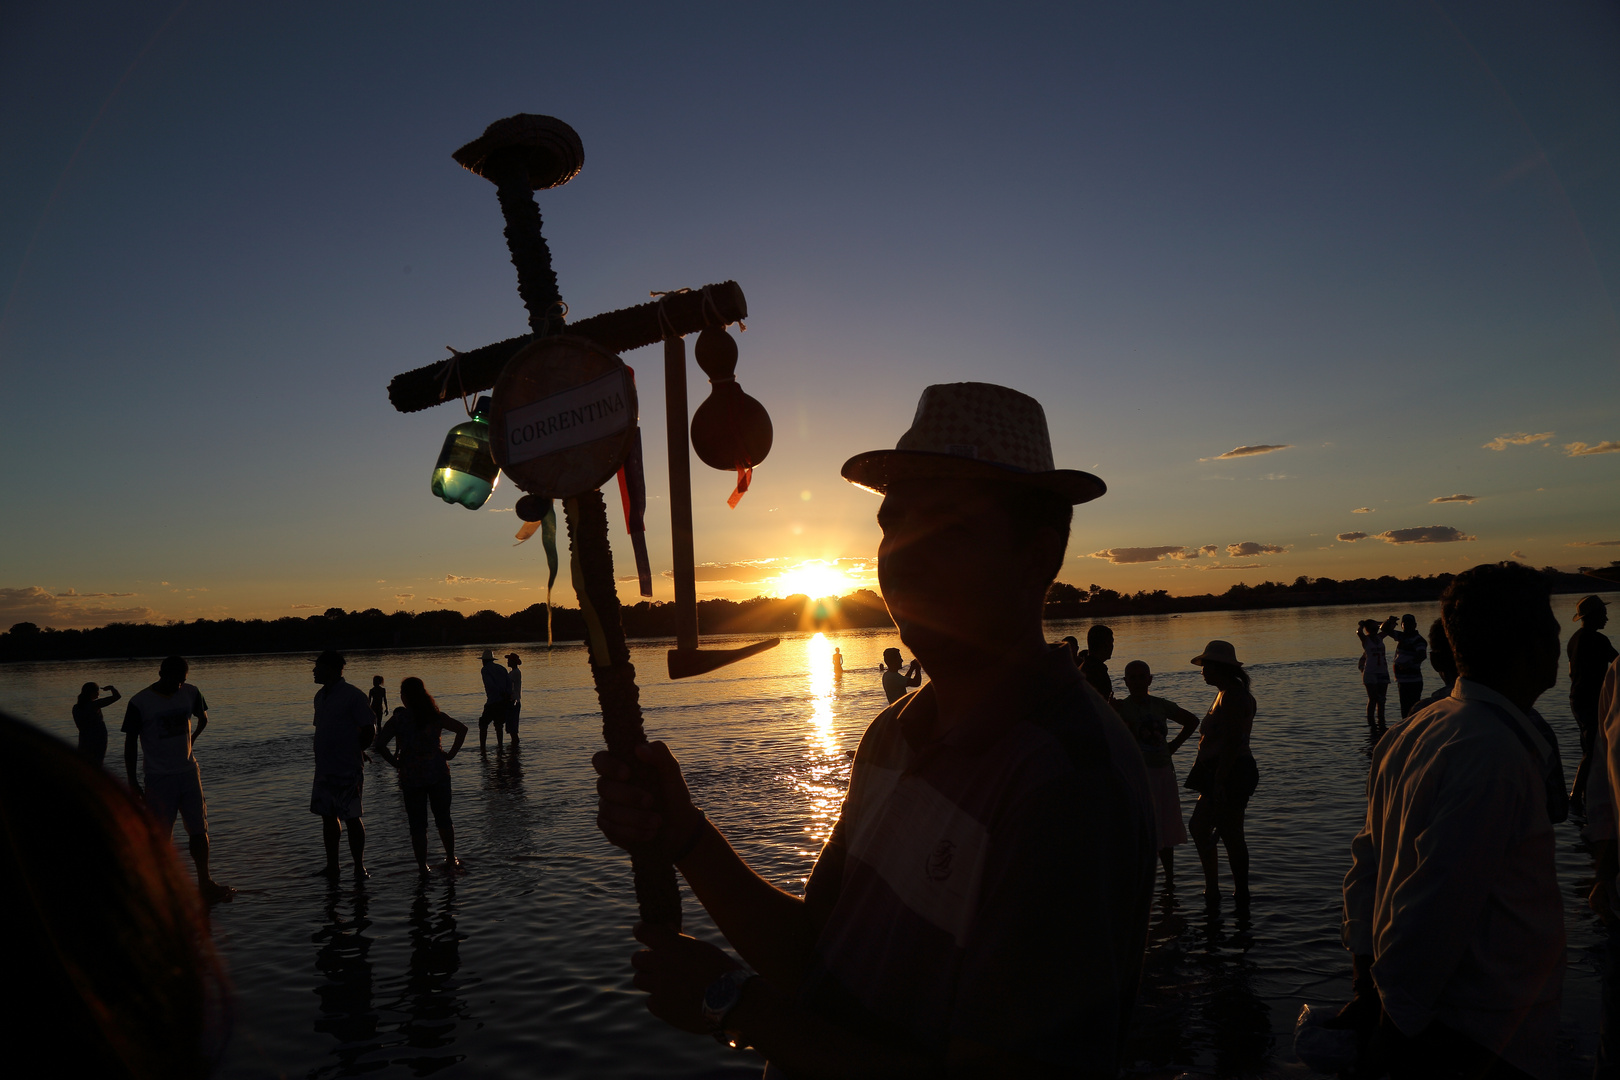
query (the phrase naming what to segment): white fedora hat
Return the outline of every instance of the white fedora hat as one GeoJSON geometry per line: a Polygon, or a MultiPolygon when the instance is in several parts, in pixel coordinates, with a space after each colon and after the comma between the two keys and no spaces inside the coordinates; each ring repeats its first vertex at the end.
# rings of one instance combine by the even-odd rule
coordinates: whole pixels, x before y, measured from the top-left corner
{"type": "Polygon", "coordinates": [[[1206,662],[1213,662],[1238,667],[1242,666],[1241,662],[1237,659],[1234,646],[1229,642],[1217,639],[1209,642],[1202,653],[1191,660],[1192,665],[1201,666],[1206,662]]]}
{"type": "Polygon", "coordinates": [[[894,480],[917,478],[975,478],[1011,482],[1050,490],[1075,504],[1091,501],[1107,492],[1103,480],[1083,471],[1055,468],[1045,413],[1037,400],[1015,390],[994,384],[968,382],[930,385],[924,389],[910,428],[901,436],[894,449],[869,451],[848,459],[840,470],[845,480],[883,495],[894,480]]]}

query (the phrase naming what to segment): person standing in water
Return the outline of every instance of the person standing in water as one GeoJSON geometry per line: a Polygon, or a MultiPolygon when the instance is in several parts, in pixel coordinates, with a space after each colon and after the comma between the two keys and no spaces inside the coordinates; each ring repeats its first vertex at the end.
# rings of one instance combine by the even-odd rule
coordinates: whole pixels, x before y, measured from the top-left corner
{"type": "Polygon", "coordinates": [[[1197,716],[1167,700],[1148,695],[1153,678],[1149,665],[1142,661],[1131,661],[1123,671],[1128,697],[1111,702],[1136,738],[1145,764],[1154,808],[1158,851],[1166,890],[1173,891],[1173,848],[1185,843],[1188,837],[1182,817],[1172,757],[1198,727],[1200,720],[1197,716]],[[1167,741],[1169,723],[1174,719],[1182,728],[1173,741],[1167,741]]]}
{"type": "Polygon", "coordinates": [[[1090,627],[1087,632],[1087,649],[1079,654],[1079,667],[1086,681],[1092,685],[1106,701],[1114,700],[1114,690],[1107,664],[1113,655],[1115,644],[1113,630],[1105,625],[1097,624],[1090,627]]]}
{"type": "Polygon", "coordinates": [[[486,700],[478,722],[479,727],[481,752],[486,749],[488,729],[494,725],[498,749],[503,745],[503,731],[510,716],[511,684],[507,670],[495,661],[492,650],[486,648],[481,655],[481,676],[486,696],[486,700]]]}
{"type": "Polygon", "coordinates": [[[1230,643],[1214,639],[1191,663],[1202,667],[1204,681],[1218,690],[1217,696],[1201,723],[1197,756],[1184,784],[1200,793],[1188,825],[1204,869],[1206,908],[1219,907],[1217,838],[1225,849],[1234,884],[1234,902],[1239,913],[1246,914],[1250,904],[1249,853],[1244,832],[1245,809],[1258,783],[1258,771],[1249,743],[1257,707],[1250,691],[1250,680],[1230,643]]]}
{"type": "Polygon", "coordinates": [[[158,681],[134,695],[129,702],[121,729],[125,736],[125,763],[129,787],[142,797],[165,836],[170,835],[177,815],[181,818],[189,838],[188,848],[196,869],[201,896],[210,903],[230,899],[236,890],[217,883],[209,874],[210,846],[205,802],[193,746],[208,725],[207,707],[200,690],[185,681],[189,668],[186,659],[172,655],[161,662],[158,681]],[[137,764],[144,753],[145,788],[137,781],[137,764]],[[194,717],[198,721],[194,732],[190,723],[194,717]]]}
{"type": "Polygon", "coordinates": [[[1374,620],[1364,620],[1358,624],[1357,635],[1363,651],[1358,663],[1367,695],[1367,725],[1371,733],[1380,735],[1386,728],[1386,702],[1388,685],[1390,680],[1383,637],[1388,636],[1394,625],[1394,618],[1390,617],[1382,626],[1374,620]]]}
{"type": "Polygon", "coordinates": [[[1607,625],[1606,601],[1595,595],[1588,595],[1577,603],[1575,619],[1583,625],[1572,633],[1566,647],[1570,680],[1570,708],[1578,727],[1581,756],[1570,794],[1571,811],[1584,816],[1586,783],[1590,768],[1594,733],[1599,720],[1599,698],[1605,674],[1618,652],[1601,630],[1607,625]]]}
{"type": "Polygon", "coordinates": [[[408,677],[401,682],[399,693],[402,706],[397,708],[378,735],[375,747],[383,759],[398,770],[398,778],[407,814],[410,839],[420,874],[430,874],[427,858],[427,815],[430,804],[445,853],[444,870],[455,871],[462,865],[455,857],[455,836],[450,812],[451,786],[447,761],[457,755],[469,731],[466,725],[442,713],[420,678],[408,677]],[[439,738],[444,730],[454,732],[454,742],[448,753],[443,750],[439,738]],[[387,749],[390,742],[396,743],[397,754],[387,749]]]}
{"type": "Polygon", "coordinates": [[[903,697],[912,689],[921,685],[922,675],[920,660],[914,658],[907,672],[901,673],[902,655],[898,648],[891,647],[884,650],[883,656],[884,666],[882,677],[882,685],[889,703],[891,704],[903,697]]]}
{"type": "Polygon", "coordinates": [[[372,688],[369,694],[369,705],[375,721],[375,726],[380,729],[388,709],[388,699],[383,675],[375,675],[372,681],[372,688]]]}
{"type": "Polygon", "coordinates": [[[371,745],[376,729],[366,694],[342,678],[346,659],[334,650],[323,651],[315,661],[312,678],[322,688],[314,694],[314,745],[315,771],[309,811],[321,817],[326,861],[320,873],[335,880],[339,875],[339,841],[342,830],[347,828],[356,881],[370,877],[363,863],[365,840],[362,805],[364,750],[371,745]]]}
{"type": "Polygon", "coordinates": [[[78,751],[81,757],[98,769],[103,764],[108,742],[108,732],[101,710],[121,699],[121,694],[111,684],[99,687],[93,682],[85,682],[72,709],[72,716],[78,732],[78,751]],[[99,689],[108,690],[110,697],[97,699],[99,689]]]}
{"type": "Polygon", "coordinates": [[[510,712],[507,723],[507,732],[515,745],[518,739],[518,728],[522,706],[522,677],[520,656],[514,652],[506,654],[505,658],[508,664],[508,675],[511,697],[510,712]]]}
{"type": "Polygon", "coordinates": [[[842,678],[844,673],[843,662],[843,658],[840,649],[835,647],[832,658],[833,673],[835,678],[842,678]]]}
{"type": "Polygon", "coordinates": [[[1400,719],[1406,719],[1422,697],[1423,687],[1422,664],[1427,655],[1427,642],[1417,629],[1417,621],[1414,615],[1408,613],[1403,616],[1401,629],[1391,631],[1396,643],[1392,667],[1399,695],[1400,719]]]}

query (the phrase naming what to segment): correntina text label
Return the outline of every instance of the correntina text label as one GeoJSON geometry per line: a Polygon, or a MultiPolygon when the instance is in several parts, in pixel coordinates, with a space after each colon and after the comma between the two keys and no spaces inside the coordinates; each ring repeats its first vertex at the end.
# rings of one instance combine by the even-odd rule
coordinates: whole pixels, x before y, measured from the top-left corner
{"type": "Polygon", "coordinates": [[[510,411],[506,414],[507,458],[514,464],[551,454],[623,431],[631,422],[625,392],[625,374],[621,369],[591,382],[510,411]]]}

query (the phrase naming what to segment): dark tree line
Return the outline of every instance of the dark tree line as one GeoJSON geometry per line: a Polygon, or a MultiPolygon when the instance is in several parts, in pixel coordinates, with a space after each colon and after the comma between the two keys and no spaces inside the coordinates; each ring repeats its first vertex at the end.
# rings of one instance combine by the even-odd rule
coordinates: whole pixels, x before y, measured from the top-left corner
{"type": "MultiPolygon", "coordinates": [[[[354,650],[545,642],[546,605],[535,604],[507,616],[488,609],[468,616],[451,609],[421,612],[329,609],[321,615],[266,620],[199,620],[158,624],[116,623],[93,629],[56,630],[22,622],[0,636],[0,662],[40,660],[315,651],[327,648],[354,650]]],[[[1125,594],[1091,584],[1087,590],[1059,581],[1047,593],[1047,619],[1098,619],[1110,616],[1346,604],[1399,604],[1437,600],[1454,575],[1400,578],[1389,576],[1343,580],[1300,576],[1290,583],[1235,584],[1219,595],[1171,596],[1165,589],[1125,594]]],[[[707,599],[698,603],[701,634],[762,634],[894,626],[880,596],[866,589],[839,599],[812,600],[804,595],[739,601],[707,599]]],[[[627,636],[634,638],[674,638],[674,605],[642,601],[621,609],[627,636]]],[[[553,635],[558,642],[582,641],[586,627],[578,608],[554,608],[553,635]]],[[[1546,567],[1554,592],[1602,592],[1605,583],[1546,567]]],[[[972,598],[964,600],[964,618],[971,617],[972,598]]]]}

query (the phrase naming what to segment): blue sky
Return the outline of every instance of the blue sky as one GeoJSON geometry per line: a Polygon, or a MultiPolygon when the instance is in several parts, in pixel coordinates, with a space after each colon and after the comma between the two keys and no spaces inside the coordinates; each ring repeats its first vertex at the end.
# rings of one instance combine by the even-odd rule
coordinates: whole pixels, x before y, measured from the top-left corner
{"type": "MultiPolygon", "coordinates": [[[[0,20],[0,441],[18,482],[0,528],[0,621],[85,626],[119,617],[275,616],[331,606],[515,610],[544,595],[539,547],[514,547],[509,484],[478,514],[434,501],[427,477],[456,405],[403,417],[383,392],[392,374],[524,330],[493,191],[448,156],[492,120],[521,110],[561,116],[583,136],[587,162],[578,179],[540,199],[564,295],[577,317],[642,301],[650,291],[736,278],[750,298],[738,377],[775,417],[776,446],[737,510],[724,506],[731,478],[696,465],[698,548],[707,594],[745,596],[772,589],[779,568],[822,559],[859,582],[876,547],[875,498],[838,480],[846,456],[895,442],[928,382],[1001,381],[1044,402],[1059,464],[1097,471],[1111,492],[1078,512],[1063,579],[1124,589],[1221,590],[1234,581],[1450,570],[1511,555],[1571,568],[1620,556],[1620,323],[1620,13],[1605,4],[626,5],[188,4],[8,4],[0,20]],[[1287,447],[1223,460],[1236,446],[1287,447]],[[1545,436],[1487,450],[1500,436],[1545,436]]],[[[669,568],[661,390],[642,378],[654,572],[669,568]]],[[[656,350],[625,358],[656,372],[656,350]]]]}

